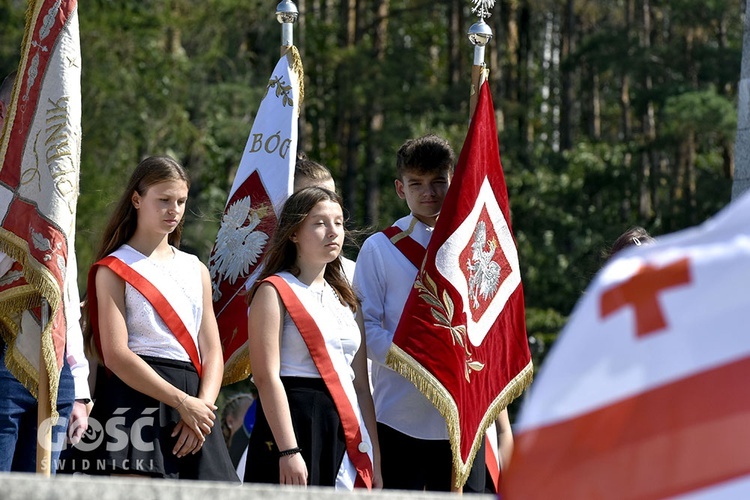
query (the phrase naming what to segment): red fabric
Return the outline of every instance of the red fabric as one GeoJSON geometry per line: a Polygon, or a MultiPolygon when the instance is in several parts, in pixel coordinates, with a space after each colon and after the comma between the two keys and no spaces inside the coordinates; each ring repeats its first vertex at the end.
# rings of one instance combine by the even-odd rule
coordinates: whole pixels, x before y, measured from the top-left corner
{"type": "Polygon", "coordinates": [[[401,238],[394,242],[393,238],[403,233],[403,231],[397,226],[392,226],[382,231],[410,262],[418,269],[420,269],[427,250],[409,236],[401,238]]]}
{"type": "Polygon", "coordinates": [[[661,292],[675,287],[688,285],[692,282],[688,258],[684,258],[663,267],[656,267],[647,264],[636,274],[623,283],[602,293],[600,303],[601,318],[603,319],[624,307],[629,306],[633,308],[636,321],[636,336],[641,337],[662,331],[668,326],[659,302],[659,296],[661,292]]]}
{"type": "MultiPolygon", "coordinates": [[[[487,83],[481,88],[477,107],[456,167],[454,176],[428,247],[427,255],[405,307],[394,337],[394,345],[413,359],[408,364],[416,363],[429,372],[435,381],[425,377],[424,382],[437,387],[454,452],[454,462],[457,458],[465,475],[474,459],[471,448],[483,438],[485,425],[489,425],[490,407],[509,385],[531,363],[525,327],[523,293],[518,268],[511,273],[508,262],[517,262],[517,253],[511,230],[507,190],[500,161],[494,109],[487,83]],[[472,300],[458,289],[472,290],[467,260],[471,258],[473,249],[479,249],[478,237],[465,238],[466,231],[475,231],[480,222],[486,227],[487,244],[501,244],[494,252],[490,265],[498,270],[496,283],[502,284],[511,277],[518,281],[516,286],[506,288],[504,298],[498,293],[472,300]],[[420,280],[430,289],[430,279],[436,286],[436,292],[432,297],[415,286],[420,280]],[[450,269],[460,272],[463,283],[445,278],[450,269]],[[437,262],[447,250],[458,256],[449,262],[437,262]],[[484,320],[486,330],[479,332],[471,325],[484,320]],[[453,332],[439,321],[442,314],[448,320],[453,332]],[[458,420],[457,428],[452,429],[451,416],[458,420]],[[442,311],[436,304],[450,302],[442,311]],[[455,415],[446,414],[446,406],[451,412],[455,408],[455,415]],[[466,328],[465,336],[460,328],[466,328]]],[[[392,348],[389,363],[397,351],[392,348]]],[[[485,245],[480,250],[493,249],[485,245]]]]}
{"type": "MultiPolygon", "coordinates": [[[[252,275],[261,261],[260,257],[255,265],[251,266],[247,273],[233,283],[226,278],[216,285],[221,293],[221,299],[214,301],[214,310],[216,315],[225,362],[247,342],[247,306],[244,286],[248,277],[252,275]]],[[[250,195],[255,209],[272,206],[269,195],[262,183],[258,171],[253,171],[227,202],[227,208],[238,200],[250,195]]],[[[273,209],[269,209],[267,214],[257,228],[267,234],[270,239],[275,231],[277,220],[273,209]]],[[[215,247],[209,260],[214,260],[215,247]]]]}
{"type": "Polygon", "coordinates": [[[750,358],[745,358],[633,396],[574,418],[521,433],[516,439],[509,472],[503,480],[503,498],[519,499],[578,498],[627,498],[652,499],[672,497],[750,474],[750,448],[744,444],[750,442],[750,385],[746,383],[750,369],[750,358]]]}
{"type": "Polygon", "coordinates": [[[271,276],[263,280],[272,284],[279,293],[286,308],[304,340],[312,358],[333,399],[343,427],[348,454],[357,471],[357,477],[354,487],[372,489],[372,481],[373,467],[368,454],[359,451],[358,447],[362,440],[362,435],[359,422],[342,385],[338,373],[335,369],[329,356],[323,336],[314,320],[307,311],[294,292],[284,280],[277,276],[271,276]]]}
{"type": "Polygon", "coordinates": [[[148,280],[121,260],[113,256],[108,256],[93,265],[88,275],[88,285],[90,305],[90,317],[96,345],[103,362],[107,366],[102,353],[99,327],[95,280],[96,271],[98,266],[103,266],[110,269],[141,293],[151,304],[157,313],[188,354],[200,378],[202,369],[198,351],[194,341],[178,314],[160,291],[148,280]]]}

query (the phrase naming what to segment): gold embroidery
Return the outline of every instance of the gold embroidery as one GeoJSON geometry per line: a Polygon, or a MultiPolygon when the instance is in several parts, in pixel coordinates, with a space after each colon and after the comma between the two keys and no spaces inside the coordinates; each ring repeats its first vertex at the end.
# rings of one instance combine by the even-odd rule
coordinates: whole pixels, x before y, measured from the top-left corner
{"type": "Polygon", "coordinates": [[[431,306],[431,314],[436,321],[435,326],[448,329],[452,336],[452,340],[454,347],[457,343],[464,350],[465,362],[465,370],[464,374],[467,381],[471,382],[470,376],[472,371],[481,371],[484,367],[484,363],[473,359],[472,354],[469,348],[468,336],[465,325],[452,326],[451,322],[455,308],[452,300],[446,290],[442,290],[442,301],[436,284],[426,272],[421,272],[415,281],[414,286],[420,293],[420,298],[424,300],[431,306]]]}
{"type": "Polygon", "coordinates": [[[411,235],[418,221],[417,217],[413,217],[411,223],[407,229],[389,239],[394,244],[395,244],[402,239],[411,235]]]}

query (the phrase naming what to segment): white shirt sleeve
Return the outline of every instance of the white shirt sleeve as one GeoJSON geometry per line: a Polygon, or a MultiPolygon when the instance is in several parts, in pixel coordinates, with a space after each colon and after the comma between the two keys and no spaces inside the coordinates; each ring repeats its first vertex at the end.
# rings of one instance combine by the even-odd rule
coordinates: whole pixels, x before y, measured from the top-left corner
{"type": "Polygon", "coordinates": [[[75,399],[90,399],[90,391],[88,382],[89,370],[88,360],[85,356],[83,336],[80,324],[80,297],[77,284],[77,263],[75,252],[71,251],[68,258],[68,265],[66,276],[64,304],[67,327],[66,336],[66,357],[73,376],[75,389],[75,399]]]}
{"type": "Polygon", "coordinates": [[[383,327],[385,316],[385,295],[387,291],[385,268],[382,256],[377,246],[373,242],[373,236],[364,242],[364,244],[358,256],[354,276],[353,285],[361,301],[368,357],[375,362],[385,365],[385,359],[392,342],[394,332],[388,330],[383,327]]]}

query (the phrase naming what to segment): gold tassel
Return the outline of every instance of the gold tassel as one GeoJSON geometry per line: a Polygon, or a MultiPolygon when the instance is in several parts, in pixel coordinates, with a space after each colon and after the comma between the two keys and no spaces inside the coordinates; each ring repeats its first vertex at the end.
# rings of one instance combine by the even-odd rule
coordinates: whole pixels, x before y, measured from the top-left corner
{"type": "Polygon", "coordinates": [[[290,69],[290,71],[296,74],[298,81],[299,88],[298,101],[298,114],[301,111],[305,93],[304,80],[304,73],[303,66],[298,49],[293,45],[287,50],[286,55],[290,69]]]}
{"type": "Polygon", "coordinates": [[[225,364],[222,385],[229,385],[246,379],[252,374],[247,343],[245,343],[235,352],[225,364]]]}
{"type": "Polygon", "coordinates": [[[461,488],[468,479],[472,464],[481,445],[487,429],[497,418],[504,409],[528,387],[533,377],[533,365],[531,360],[527,365],[505,388],[492,403],[480,424],[477,432],[474,437],[472,447],[466,462],[462,461],[460,452],[461,434],[458,409],[449,391],[428,371],[411,356],[397,346],[392,344],[386,358],[386,363],[393,369],[415,385],[436,408],[446,421],[453,458],[453,467],[456,479],[455,488],[461,488]]]}

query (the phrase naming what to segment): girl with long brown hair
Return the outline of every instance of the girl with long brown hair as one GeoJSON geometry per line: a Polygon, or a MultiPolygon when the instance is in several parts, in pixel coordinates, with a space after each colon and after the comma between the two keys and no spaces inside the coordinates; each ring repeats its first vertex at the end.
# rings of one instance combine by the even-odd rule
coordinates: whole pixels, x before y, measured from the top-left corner
{"type": "Polygon", "coordinates": [[[283,207],[278,225],[265,256],[263,271],[249,296],[248,345],[254,382],[259,392],[258,409],[248,451],[245,481],[282,484],[335,486],[340,489],[359,487],[382,487],[374,410],[370,393],[358,300],[342,270],[340,256],[345,234],[341,199],[333,192],[319,187],[307,187],[291,195],[283,207]]]}
{"type": "Polygon", "coordinates": [[[89,279],[86,332],[103,367],[98,373],[92,419],[100,424],[101,437],[93,435],[78,446],[77,458],[90,458],[88,473],[136,475],[158,477],[237,481],[221,432],[213,432],[216,407],[214,403],[219,392],[223,371],[223,362],[217,327],[212,305],[209,271],[197,258],[178,249],[189,188],[187,172],[170,157],[151,157],[142,161],[134,171],[105,230],[89,279]]]}

